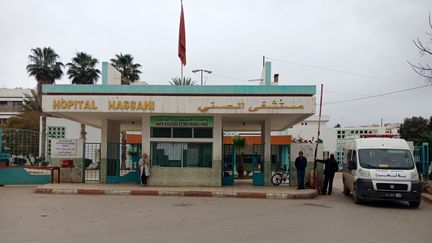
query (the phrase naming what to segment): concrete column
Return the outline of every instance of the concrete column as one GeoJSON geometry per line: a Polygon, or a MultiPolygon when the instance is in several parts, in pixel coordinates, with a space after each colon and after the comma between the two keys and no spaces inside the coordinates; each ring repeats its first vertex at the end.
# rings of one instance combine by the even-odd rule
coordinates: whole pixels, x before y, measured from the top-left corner
{"type": "Polygon", "coordinates": [[[214,116],[213,125],[213,146],[212,155],[213,153],[212,169],[218,171],[214,174],[219,175],[215,178],[212,178],[212,180],[216,180],[218,185],[222,187],[222,152],[223,136],[222,121],[222,117],[220,116],[214,116]]]}
{"type": "Polygon", "coordinates": [[[117,122],[106,119],[102,120],[101,137],[101,154],[100,175],[101,175],[100,180],[100,182],[106,183],[107,161],[108,149],[110,149],[108,146],[109,143],[119,143],[120,141],[120,124],[117,122]]]}
{"type": "Polygon", "coordinates": [[[151,159],[150,150],[151,152],[150,135],[151,131],[150,122],[150,115],[147,115],[147,114],[142,117],[142,152],[147,153],[150,157],[151,159]]]}
{"type": "Polygon", "coordinates": [[[262,142],[264,146],[264,185],[270,185],[271,181],[270,182],[271,176],[271,136],[270,119],[265,119],[261,124],[261,134],[262,142]]]}

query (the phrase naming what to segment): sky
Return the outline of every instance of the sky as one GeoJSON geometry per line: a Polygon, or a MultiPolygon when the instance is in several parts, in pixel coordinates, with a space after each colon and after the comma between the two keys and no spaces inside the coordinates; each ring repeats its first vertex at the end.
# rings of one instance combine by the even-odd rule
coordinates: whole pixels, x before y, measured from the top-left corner
{"type": "MultiPolygon", "coordinates": [[[[363,125],[396,122],[403,122],[404,118],[415,116],[432,117],[432,85],[399,93],[373,98],[337,103],[343,101],[417,87],[428,84],[411,69],[407,61],[432,63],[432,57],[422,56],[411,41],[418,37],[432,47],[431,41],[426,38],[425,32],[429,31],[428,16],[432,9],[432,0],[407,1],[403,0],[352,0],[348,1],[262,0],[211,1],[183,0],[186,27],[187,59],[185,75],[199,82],[200,74],[191,72],[195,69],[210,69],[213,74],[206,74],[203,81],[208,85],[259,85],[248,80],[261,78],[263,56],[272,63],[272,71],[279,74],[279,85],[317,85],[317,101],[320,94],[320,84],[324,85],[322,113],[330,116],[329,127],[339,123],[343,126],[363,125]]],[[[36,84],[35,79],[26,73],[31,48],[51,46],[59,55],[62,63],[68,63],[75,54],[82,51],[92,55],[100,61],[108,61],[119,53],[131,53],[137,63],[142,65],[140,79],[151,84],[168,84],[172,77],[180,76],[180,61],[177,55],[180,8],[180,0],[160,0],[156,1],[140,0],[86,0],[63,1],[47,0],[0,0],[0,88],[33,88],[36,84]]],[[[71,83],[65,75],[57,84],[71,83]]]]}

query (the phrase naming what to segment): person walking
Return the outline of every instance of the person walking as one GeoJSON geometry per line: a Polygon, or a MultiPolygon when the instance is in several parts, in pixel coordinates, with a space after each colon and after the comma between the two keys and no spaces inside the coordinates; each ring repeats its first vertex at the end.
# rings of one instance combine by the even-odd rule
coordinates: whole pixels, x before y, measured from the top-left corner
{"type": "Polygon", "coordinates": [[[146,186],[147,186],[148,178],[150,175],[150,168],[149,157],[146,153],[142,153],[142,156],[139,162],[140,174],[141,181],[141,185],[146,186]]]}
{"type": "Polygon", "coordinates": [[[307,161],[305,157],[303,155],[303,151],[300,151],[298,156],[295,161],[295,165],[297,173],[297,189],[304,189],[304,183],[305,171],[307,163],[307,161]]]}
{"type": "Polygon", "coordinates": [[[338,164],[336,160],[335,159],[333,154],[331,154],[329,159],[325,160],[318,160],[316,161],[325,164],[324,175],[324,181],[322,187],[322,195],[326,195],[327,190],[328,188],[328,195],[331,195],[333,183],[334,176],[335,174],[338,170],[338,164]]]}

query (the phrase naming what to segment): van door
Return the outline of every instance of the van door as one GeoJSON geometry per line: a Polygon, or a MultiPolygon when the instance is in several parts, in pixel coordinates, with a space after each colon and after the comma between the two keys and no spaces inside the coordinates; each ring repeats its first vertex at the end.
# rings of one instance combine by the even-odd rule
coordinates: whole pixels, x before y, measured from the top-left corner
{"type": "Polygon", "coordinates": [[[343,178],[344,186],[350,190],[348,191],[353,191],[354,189],[354,171],[350,171],[348,167],[348,164],[350,160],[356,161],[356,151],[350,149],[346,151],[346,153],[345,157],[343,161],[343,178]]]}

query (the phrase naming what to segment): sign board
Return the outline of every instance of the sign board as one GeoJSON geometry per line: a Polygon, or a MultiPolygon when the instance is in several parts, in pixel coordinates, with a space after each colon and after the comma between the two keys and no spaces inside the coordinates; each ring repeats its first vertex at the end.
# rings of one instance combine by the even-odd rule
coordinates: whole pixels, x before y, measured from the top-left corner
{"type": "Polygon", "coordinates": [[[151,127],[213,127],[213,117],[211,116],[151,116],[150,121],[151,123],[151,127]]]}
{"type": "Polygon", "coordinates": [[[54,157],[65,157],[76,156],[77,154],[77,143],[78,145],[77,139],[54,139],[52,140],[51,149],[51,155],[54,157]]]}

